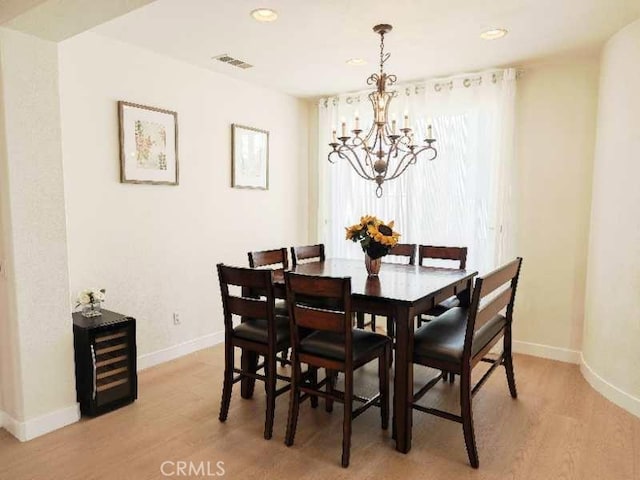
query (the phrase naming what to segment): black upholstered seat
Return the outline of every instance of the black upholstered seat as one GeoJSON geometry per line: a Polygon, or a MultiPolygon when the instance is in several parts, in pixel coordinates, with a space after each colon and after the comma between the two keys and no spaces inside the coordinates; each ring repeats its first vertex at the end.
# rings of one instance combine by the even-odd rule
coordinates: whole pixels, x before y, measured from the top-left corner
{"type": "MultiPolygon", "coordinates": [[[[316,331],[300,341],[300,352],[310,354],[340,361],[345,361],[345,335],[341,333],[322,331],[316,331]]],[[[357,364],[367,358],[374,352],[384,347],[386,343],[391,342],[389,337],[371,332],[355,329],[352,334],[353,352],[353,362],[357,364]]]]}
{"type": "MultiPolygon", "coordinates": [[[[454,307],[418,329],[414,336],[414,357],[429,358],[442,361],[456,363],[461,362],[467,324],[468,308],[454,307]]],[[[474,340],[472,344],[472,357],[485,346],[506,326],[506,318],[502,315],[496,315],[476,331],[474,340]]]]}
{"type": "MultiPolygon", "coordinates": [[[[263,319],[249,319],[234,328],[234,335],[239,338],[256,342],[267,344],[268,338],[267,321],[263,319]]],[[[289,321],[288,317],[275,316],[276,340],[277,350],[279,351],[290,346],[290,334],[289,321]]]]}
{"type": "Polygon", "coordinates": [[[275,303],[275,312],[277,316],[289,317],[288,316],[288,306],[286,300],[276,300],[275,303]]]}

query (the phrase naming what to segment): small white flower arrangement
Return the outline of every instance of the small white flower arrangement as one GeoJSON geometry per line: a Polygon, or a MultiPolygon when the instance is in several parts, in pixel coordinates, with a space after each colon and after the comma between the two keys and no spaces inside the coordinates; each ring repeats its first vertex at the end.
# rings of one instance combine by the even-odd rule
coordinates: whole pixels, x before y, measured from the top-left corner
{"type": "Polygon", "coordinates": [[[106,289],[99,289],[93,288],[91,289],[85,289],[78,294],[76,307],[82,307],[83,316],[95,316],[100,315],[100,305],[105,299],[106,289]]]}

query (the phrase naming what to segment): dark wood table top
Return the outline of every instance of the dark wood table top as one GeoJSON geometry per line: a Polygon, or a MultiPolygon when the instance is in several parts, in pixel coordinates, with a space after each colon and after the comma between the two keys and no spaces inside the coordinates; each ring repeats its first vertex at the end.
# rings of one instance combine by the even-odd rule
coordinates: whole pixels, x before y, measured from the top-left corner
{"type": "MultiPolygon", "coordinates": [[[[353,296],[374,297],[391,301],[412,304],[430,295],[435,295],[456,283],[472,278],[478,273],[474,271],[383,263],[378,277],[368,277],[363,260],[333,259],[328,259],[323,262],[315,262],[304,264],[299,264],[290,270],[297,273],[320,276],[343,277],[351,277],[352,291],[353,296]]],[[[282,271],[275,271],[274,282],[280,284],[284,282],[282,271]]]]}

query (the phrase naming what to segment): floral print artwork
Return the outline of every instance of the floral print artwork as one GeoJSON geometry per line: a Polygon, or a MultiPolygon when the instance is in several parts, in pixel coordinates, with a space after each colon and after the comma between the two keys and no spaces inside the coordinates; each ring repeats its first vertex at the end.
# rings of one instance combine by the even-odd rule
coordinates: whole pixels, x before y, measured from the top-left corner
{"type": "Polygon", "coordinates": [[[141,120],[135,120],[135,127],[136,161],[139,168],[158,170],[167,170],[166,141],[166,130],[163,125],[153,122],[141,120]]]}

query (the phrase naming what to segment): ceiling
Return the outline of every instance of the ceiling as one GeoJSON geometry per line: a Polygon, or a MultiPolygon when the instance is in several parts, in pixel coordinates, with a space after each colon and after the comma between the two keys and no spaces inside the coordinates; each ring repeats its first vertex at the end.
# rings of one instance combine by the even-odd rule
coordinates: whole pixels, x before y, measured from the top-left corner
{"type": "Polygon", "coordinates": [[[152,3],[94,28],[94,32],[155,51],[190,63],[301,97],[309,97],[365,89],[367,76],[378,68],[379,38],[371,30],[376,23],[391,23],[394,28],[384,41],[392,55],[386,66],[387,71],[398,75],[399,83],[499,66],[527,64],[553,57],[597,52],[611,35],[640,16],[640,0],[293,0],[157,0],[152,3]],[[258,23],[249,16],[250,11],[259,7],[274,8],[279,14],[278,20],[271,23],[258,23]],[[504,39],[488,41],[479,38],[480,31],[489,27],[503,27],[510,31],[504,39]],[[211,58],[224,53],[255,66],[250,69],[242,70],[211,58]],[[354,57],[364,58],[369,64],[362,66],[349,66],[344,61],[354,57]]]}

